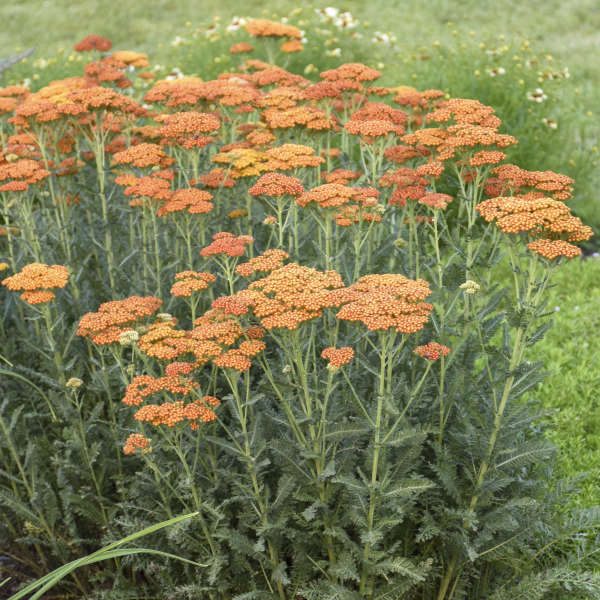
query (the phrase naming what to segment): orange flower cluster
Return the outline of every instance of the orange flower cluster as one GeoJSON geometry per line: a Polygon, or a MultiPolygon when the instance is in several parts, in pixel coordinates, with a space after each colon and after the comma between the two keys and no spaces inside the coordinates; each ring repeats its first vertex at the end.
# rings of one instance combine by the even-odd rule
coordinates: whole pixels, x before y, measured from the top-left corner
{"type": "Polygon", "coordinates": [[[380,192],[374,188],[353,188],[355,193],[351,201],[341,206],[340,211],[333,218],[338,226],[350,226],[362,222],[380,222],[382,219],[381,213],[384,212],[384,207],[378,203],[378,199],[380,192]]]}
{"type": "Polygon", "coordinates": [[[403,333],[414,333],[422,329],[427,321],[433,306],[422,301],[432,293],[428,283],[422,279],[414,280],[409,279],[399,274],[374,274],[361,277],[358,281],[344,290],[343,297],[343,305],[336,315],[338,319],[354,322],[360,321],[370,330],[386,331],[391,329],[403,333]]]}
{"type": "Polygon", "coordinates": [[[132,330],[139,322],[155,313],[162,304],[162,300],[152,296],[143,297],[133,296],[123,300],[107,302],[100,305],[98,312],[85,314],[80,321],[77,334],[81,336],[88,337],[96,344],[104,345],[118,342],[121,334],[126,331],[132,330]]]}
{"type": "Polygon", "coordinates": [[[211,201],[213,197],[211,193],[193,188],[187,188],[178,190],[172,193],[166,201],[157,212],[158,216],[164,216],[173,213],[186,211],[190,214],[204,214],[209,212],[213,209],[214,205],[211,201]]]}
{"type": "Polygon", "coordinates": [[[205,186],[210,188],[233,187],[235,184],[235,180],[229,176],[229,171],[221,168],[215,168],[198,178],[198,182],[203,184],[205,186]]]}
{"type": "Polygon", "coordinates": [[[294,144],[283,144],[283,145],[269,149],[265,153],[268,159],[267,170],[279,170],[284,171],[291,170],[302,167],[316,167],[325,162],[323,158],[315,155],[315,149],[309,146],[294,144]]]}
{"type": "Polygon", "coordinates": [[[113,159],[113,164],[126,164],[141,168],[156,167],[154,166],[167,167],[175,161],[165,153],[159,145],[150,143],[141,143],[114,154],[113,159]]]}
{"type": "Polygon", "coordinates": [[[100,86],[104,83],[110,83],[120,89],[126,88],[132,85],[130,80],[126,77],[125,72],[127,68],[127,64],[119,60],[112,56],[107,56],[96,62],[90,62],[84,67],[84,71],[86,78],[90,85],[100,86]]]}
{"type": "Polygon", "coordinates": [[[128,437],[123,447],[123,453],[127,455],[128,454],[135,454],[137,449],[145,450],[148,446],[150,440],[141,434],[136,433],[128,436],[128,437]]]}
{"type": "Polygon", "coordinates": [[[189,271],[178,272],[175,276],[175,282],[170,291],[173,296],[184,297],[190,297],[194,292],[208,289],[210,283],[216,282],[216,278],[213,274],[206,272],[196,272],[187,270],[189,271]]]}
{"type": "Polygon", "coordinates": [[[405,167],[400,168],[383,174],[378,183],[379,187],[393,187],[394,191],[389,200],[389,204],[393,206],[396,205],[402,207],[406,205],[407,200],[418,200],[426,195],[428,180],[416,170],[405,167]]]}
{"type": "Polygon", "coordinates": [[[102,52],[106,52],[110,50],[112,46],[111,40],[97,35],[92,34],[85,37],[80,41],[74,45],[73,49],[78,52],[87,51],[97,50],[102,52]]]}
{"type": "Polygon", "coordinates": [[[253,46],[245,42],[241,42],[232,45],[229,50],[230,54],[234,54],[251,52],[255,49],[253,46]]]}
{"type": "Polygon", "coordinates": [[[442,101],[438,104],[436,109],[427,115],[427,121],[440,123],[454,120],[455,123],[464,125],[469,124],[497,129],[501,124],[500,119],[494,115],[494,109],[475,100],[458,98],[442,101]]]}
{"type": "Polygon", "coordinates": [[[428,193],[418,199],[418,202],[434,210],[442,210],[446,209],[449,203],[453,201],[453,199],[451,195],[440,193],[428,193]]]}
{"type": "Polygon", "coordinates": [[[321,357],[329,361],[329,365],[334,368],[338,368],[349,363],[354,357],[354,350],[350,347],[346,346],[341,348],[329,347],[323,350],[321,354],[321,357]]]}
{"type": "Polygon", "coordinates": [[[304,127],[308,130],[321,131],[335,128],[335,120],[329,116],[321,109],[309,106],[296,106],[285,110],[275,109],[268,109],[262,112],[262,116],[270,129],[289,129],[295,127],[304,127]]]}
{"type": "Polygon", "coordinates": [[[0,163],[0,182],[7,182],[0,185],[0,192],[17,191],[26,191],[31,184],[36,184],[50,176],[50,172],[42,167],[39,162],[28,158],[23,158],[14,162],[0,163]]]}
{"type": "Polygon", "coordinates": [[[148,422],[155,426],[165,425],[168,427],[173,427],[179,423],[185,421],[189,421],[191,430],[199,429],[199,422],[210,422],[216,419],[216,414],[212,408],[218,406],[220,402],[217,397],[209,396],[203,396],[202,399],[196,400],[186,405],[183,401],[168,402],[158,405],[146,405],[137,410],[134,416],[135,419],[142,422],[148,422]]]}
{"type": "Polygon", "coordinates": [[[320,78],[328,81],[351,80],[360,82],[365,81],[373,81],[381,77],[381,72],[371,68],[361,63],[345,63],[334,69],[324,71],[320,73],[320,78]]]}
{"type": "Polygon", "coordinates": [[[489,222],[495,220],[499,228],[505,233],[512,233],[527,232],[536,237],[555,239],[565,236],[567,241],[572,242],[588,240],[593,234],[592,228],[582,224],[581,220],[570,213],[568,206],[561,201],[550,198],[500,197],[486,200],[477,205],[476,209],[485,220],[489,222]]]}
{"type": "Polygon", "coordinates": [[[494,196],[503,195],[507,189],[519,194],[522,190],[528,189],[539,192],[539,196],[548,196],[565,201],[571,197],[574,180],[567,176],[549,171],[528,171],[512,164],[505,164],[497,167],[491,171],[497,177],[486,180],[485,190],[487,195],[494,196]]]}
{"type": "MultiPolygon", "coordinates": [[[[235,369],[241,372],[248,370],[251,366],[250,358],[265,350],[266,346],[260,338],[264,337],[264,329],[257,327],[243,328],[235,316],[244,313],[235,308],[242,306],[234,296],[227,296],[216,299],[213,304],[213,308],[195,321],[195,326],[190,335],[200,345],[204,344],[212,355],[210,357],[214,365],[223,368],[235,369]],[[232,347],[238,342],[238,347],[232,347]]],[[[247,307],[243,306],[243,311],[247,311],[247,307]]]]}
{"type": "Polygon", "coordinates": [[[303,194],[305,190],[300,180],[294,177],[278,173],[265,173],[258,180],[248,191],[249,195],[257,196],[262,195],[271,197],[290,196],[297,197],[303,194]]]}
{"type": "Polygon", "coordinates": [[[392,99],[398,105],[411,108],[414,110],[427,110],[433,100],[435,100],[444,96],[444,91],[432,89],[431,90],[419,91],[409,86],[401,86],[394,89],[396,96],[392,99]]]}
{"type": "Polygon", "coordinates": [[[430,152],[426,147],[421,145],[413,146],[404,145],[400,144],[400,145],[391,146],[385,149],[384,154],[385,158],[390,161],[398,164],[402,164],[408,160],[423,156],[427,156],[430,152]]]}
{"type": "Polygon", "coordinates": [[[179,373],[176,373],[162,377],[153,377],[149,375],[140,375],[133,378],[130,384],[127,385],[125,395],[121,401],[128,406],[138,406],[144,402],[148,397],[158,393],[182,394],[187,395],[200,385],[187,379],[182,378],[179,373]]]}
{"type": "Polygon", "coordinates": [[[66,267],[59,265],[54,265],[50,266],[40,263],[32,263],[27,265],[19,272],[4,279],[2,284],[12,291],[22,291],[21,298],[28,303],[34,305],[48,302],[55,298],[55,294],[51,290],[55,288],[64,288],[68,282],[69,273],[66,267]]]}
{"type": "Polygon", "coordinates": [[[112,54],[112,58],[125,64],[129,67],[148,67],[148,58],[146,54],[137,52],[124,50],[119,50],[121,51],[116,51],[112,54]]]}
{"type": "Polygon", "coordinates": [[[450,352],[450,348],[444,345],[442,345],[436,342],[430,342],[425,345],[419,346],[415,348],[414,353],[422,357],[432,361],[438,360],[442,355],[447,356],[450,352]]]}
{"type": "Polygon", "coordinates": [[[187,112],[180,112],[169,114],[158,115],[155,120],[165,124],[157,129],[161,137],[164,144],[177,144],[187,149],[200,148],[205,146],[213,142],[215,138],[203,134],[216,131],[220,128],[221,123],[218,117],[213,114],[191,111],[187,112]]]}
{"type": "Polygon", "coordinates": [[[298,40],[294,39],[295,40],[290,40],[282,43],[280,47],[281,51],[288,54],[302,51],[304,47],[302,43],[298,40]]]}
{"type": "Polygon", "coordinates": [[[549,260],[552,260],[560,257],[573,258],[581,256],[582,252],[580,248],[563,240],[557,240],[541,239],[528,243],[528,248],[535,253],[549,260]]]}
{"type": "Polygon", "coordinates": [[[261,326],[268,330],[279,328],[294,330],[302,323],[321,316],[323,309],[340,305],[339,289],[343,287],[343,282],[339,274],[334,271],[319,272],[315,269],[291,263],[273,271],[265,277],[250,284],[249,288],[232,296],[228,310],[235,314],[242,314],[252,308],[254,315],[259,319],[261,326]]]}
{"type": "Polygon", "coordinates": [[[502,152],[498,151],[487,151],[483,150],[474,154],[469,160],[469,165],[474,167],[479,166],[497,164],[502,161],[506,158],[506,154],[502,152]]]}
{"type": "Polygon", "coordinates": [[[409,115],[403,111],[379,102],[368,102],[353,113],[350,118],[344,125],[344,129],[349,133],[355,135],[361,135],[368,138],[384,136],[390,133],[401,135],[405,132],[404,125],[409,120],[409,115]]]}
{"type": "Polygon", "coordinates": [[[364,173],[361,171],[355,171],[339,168],[324,174],[326,183],[333,183],[341,185],[347,185],[352,181],[357,179],[364,173]]]}
{"type": "Polygon", "coordinates": [[[226,232],[221,232],[213,235],[213,242],[200,251],[201,256],[206,257],[223,254],[230,257],[235,257],[242,256],[246,250],[246,246],[252,244],[254,240],[253,236],[245,235],[235,236],[234,234],[226,232]]]}
{"type": "MultiPolygon", "coordinates": [[[[173,194],[170,182],[166,178],[159,176],[156,172],[152,176],[136,177],[132,174],[121,175],[115,178],[115,183],[126,186],[124,192],[126,196],[133,196],[136,198],[148,198],[156,200],[169,200],[173,194]]],[[[134,200],[129,203],[133,206],[141,204],[139,201],[134,200]]]]}
{"type": "Polygon", "coordinates": [[[356,190],[347,186],[334,183],[328,183],[316,187],[304,193],[296,199],[297,203],[302,207],[306,207],[313,203],[322,209],[337,209],[342,206],[349,203],[357,194],[356,190]]]}
{"type": "Polygon", "coordinates": [[[246,29],[251,36],[258,37],[285,37],[300,40],[302,37],[301,31],[293,26],[271,21],[264,19],[256,19],[251,21],[246,25],[246,29]]]}
{"type": "Polygon", "coordinates": [[[284,261],[289,258],[289,254],[281,249],[269,249],[262,254],[249,260],[248,262],[240,264],[236,267],[235,272],[241,276],[248,277],[256,273],[268,273],[283,266],[284,261]]]}

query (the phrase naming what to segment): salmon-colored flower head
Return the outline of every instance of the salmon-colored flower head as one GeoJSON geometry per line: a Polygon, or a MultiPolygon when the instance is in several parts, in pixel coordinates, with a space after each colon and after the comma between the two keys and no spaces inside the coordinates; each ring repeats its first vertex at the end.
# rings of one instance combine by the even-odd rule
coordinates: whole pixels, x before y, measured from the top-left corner
{"type": "Polygon", "coordinates": [[[235,54],[252,52],[255,48],[253,46],[245,42],[241,42],[232,45],[229,49],[230,54],[235,54]]]}
{"type": "Polygon", "coordinates": [[[321,78],[328,81],[335,81],[345,79],[362,82],[363,81],[372,81],[381,77],[381,72],[371,68],[361,63],[345,63],[335,69],[328,70],[320,73],[321,78]]]}
{"type": "Polygon", "coordinates": [[[248,262],[237,265],[235,272],[241,276],[248,277],[256,273],[268,273],[281,267],[285,260],[289,259],[289,254],[280,249],[269,249],[262,254],[249,260],[248,262]]]}
{"type": "Polygon", "coordinates": [[[442,356],[447,356],[450,352],[450,348],[444,345],[442,345],[436,342],[430,342],[425,345],[419,346],[415,348],[414,353],[427,359],[433,361],[438,360],[442,356]]]}
{"type": "Polygon", "coordinates": [[[150,143],[142,143],[130,147],[124,151],[115,153],[112,160],[116,164],[125,164],[140,168],[144,168],[157,166],[164,167],[168,166],[175,161],[166,154],[159,145],[150,143]]]}
{"type": "Polygon", "coordinates": [[[23,268],[21,271],[9,277],[5,278],[2,282],[9,290],[16,291],[22,291],[21,298],[26,302],[34,305],[48,302],[55,298],[55,294],[51,290],[55,288],[64,288],[68,282],[69,273],[66,267],[59,265],[54,265],[50,266],[42,263],[31,263],[23,268]]]}
{"type": "Polygon", "coordinates": [[[321,357],[329,361],[330,367],[338,368],[347,364],[354,358],[354,350],[350,347],[346,346],[341,348],[329,347],[323,350],[321,354],[321,357]]]}
{"type": "Polygon", "coordinates": [[[178,272],[175,276],[175,282],[170,291],[173,296],[186,297],[190,297],[194,292],[208,289],[210,283],[214,282],[216,278],[213,274],[206,272],[196,272],[187,270],[189,271],[178,272]]]}
{"type": "Polygon", "coordinates": [[[91,35],[87,36],[74,45],[74,50],[78,52],[97,50],[102,52],[106,52],[110,50],[112,46],[111,40],[97,35],[91,35]]]}
{"type": "Polygon", "coordinates": [[[271,197],[288,196],[296,197],[300,195],[305,191],[301,181],[297,178],[278,173],[266,173],[260,177],[256,183],[248,190],[249,195],[258,196],[262,195],[271,197]]]}
{"type": "Polygon", "coordinates": [[[123,300],[113,301],[101,304],[97,312],[85,314],[80,321],[77,334],[81,336],[90,337],[94,343],[102,345],[119,342],[120,335],[124,332],[132,329],[141,322],[156,312],[163,302],[154,296],[143,297],[133,296],[123,300]]]}
{"type": "Polygon", "coordinates": [[[246,29],[251,36],[258,37],[283,37],[300,40],[302,38],[302,34],[300,30],[293,26],[264,19],[256,19],[251,21],[246,25],[246,29]]]}
{"type": "Polygon", "coordinates": [[[375,274],[361,277],[357,282],[344,290],[343,297],[344,304],[337,313],[338,319],[354,322],[361,322],[370,330],[386,331],[391,329],[403,333],[414,333],[422,329],[427,321],[433,306],[422,301],[432,293],[428,283],[422,279],[414,280],[409,279],[399,274],[375,274]]]}
{"type": "Polygon", "coordinates": [[[204,190],[199,190],[195,188],[179,189],[171,194],[164,204],[157,211],[158,216],[162,216],[179,212],[186,212],[190,214],[204,214],[209,212],[213,209],[214,205],[211,201],[213,197],[212,194],[204,190]]]}
{"type": "Polygon", "coordinates": [[[247,235],[234,236],[234,234],[226,232],[221,232],[213,235],[213,242],[201,250],[200,253],[203,257],[208,257],[222,254],[231,257],[236,257],[241,256],[246,252],[246,247],[254,242],[254,237],[247,235]]]}
{"type": "Polygon", "coordinates": [[[549,260],[553,260],[560,257],[573,258],[581,256],[582,252],[580,248],[563,240],[540,239],[529,243],[528,248],[535,253],[549,260]]]}
{"type": "Polygon", "coordinates": [[[219,118],[213,114],[189,111],[160,115],[155,118],[156,121],[164,123],[164,125],[158,128],[158,132],[163,139],[164,143],[170,144],[175,143],[187,149],[203,147],[214,141],[213,137],[204,134],[214,132],[220,128],[221,122],[219,118]]]}
{"type": "Polygon", "coordinates": [[[476,209],[485,220],[490,222],[495,220],[498,227],[505,233],[512,233],[527,232],[536,237],[555,239],[564,238],[569,242],[586,241],[594,234],[591,228],[583,224],[579,218],[572,215],[568,206],[561,201],[550,198],[508,197],[499,197],[486,200],[477,205],[476,209]]]}

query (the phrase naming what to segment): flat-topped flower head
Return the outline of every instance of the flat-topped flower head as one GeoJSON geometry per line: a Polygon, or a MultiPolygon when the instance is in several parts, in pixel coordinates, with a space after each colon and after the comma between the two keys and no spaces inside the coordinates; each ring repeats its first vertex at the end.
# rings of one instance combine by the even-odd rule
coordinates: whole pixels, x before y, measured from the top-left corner
{"type": "Polygon", "coordinates": [[[214,207],[212,194],[204,190],[199,190],[195,188],[190,188],[186,189],[181,189],[174,192],[169,196],[165,203],[161,206],[157,212],[158,216],[163,216],[174,213],[182,212],[186,212],[190,214],[205,214],[211,211],[214,207]]]}
{"type": "Polygon", "coordinates": [[[220,119],[215,114],[190,111],[158,115],[155,120],[164,124],[158,128],[158,133],[162,138],[163,143],[170,144],[177,144],[187,149],[197,148],[201,148],[213,142],[214,138],[204,134],[217,132],[221,125],[220,119]]]}
{"type": "Polygon", "coordinates": [[[216,282],[216,278],[213,274],[206,272],[197,272],[188,270],[175,274],[175,282],[170,291],[173,296],[184,297],[190,297],[195,292],[208,289],[210,283],[216,282]]]}
{"type": "Polygon", "coordinates": [[[246,29],[251,36],[256,37],[273,37],[278,38],[282,37],[300,40],[302,38],[302,34],[300,30],[293,26],[264,19],[255,19],[246,24],[246,29]]]}
{"type": "Polygon", "coordinates": [[[528,171],[513,164],[504,164],[497,167],[490,172],[495,176],[488,179],[485,186],[487,196],[497,196],[504,195],[509,191],[514,194],[523,192],[528,190],[540,192],[540,196],[549,196],[557,200],[567,201],[571,196],[574,180],[568,176],[550,171],[528,171]]]}
{"type": "Polygon", "coordinates": [[[481,103],[477,100],[457,98],[444,100],[436,104],[436,109],[427,115],[427,120],[433,122],[440,123],[444,123],[452,121],[456,124],[472,124],[497,129],[501,124],[500,119],[494,115],[494,109],[481,103]]]}
{"type": "Polygon", "coordinates": [[[328,116],[324,110],[310,106],[295,106],[287,109],[271,108],[263,111],[261,115],[269,128],[273,130],[280,129],[290,129],[296,127],[302,127],[310,131],[321,131],[333,129],[336,125],[336,121],[332,116],[328,116]]]}
{"type": "Polygon", "coordinates": [[[233,44],[229,49],[229,52],[232,54],[246,53],[251,52],[255,49],[253,46],[245,42],[241,42],[233,44]]]}
{"type": "Polygon", "coordinates": [[[346,346],[338,348],[333,346],[324,349],[321,354],[321,357],[329,361],[329,366],[335,369],[339,368],[349,363],[354,357],[354,350],[350,347],[346,346]]]}
{"type": "Polygon", "coordinates": [[[283,266],[284,261],[289,258],[289,254],[281,249],[269,249],[262,254],[249,260],[248,262],[237,265],[235,272],[241,276],[248,277],[256,273],[268,273],[283,266]]]}
{"type": "Polygon", "coordinates": [[[131,330],[157,311],[163,302],[159,299],[152,296],[143,297],[133,296],[123,300],[113,301],[101,304],[97,312],[85,314],[80,321],[77,332],[78,335],[88,337],[96,344],[102,345],[119,342],[120,336],[124,331],[131,330]]]}
{"type": "Polygon", "coordinates": [[[265,329],[270,330],[276,328],[293,330],[303,323],[320,316],[325,308],[339,306],[340,301],[337,292],[344,284],[339,274],[334,271],[322,272],[312,268],[291,263],[272,271],[269,275],[250,284],[248,289],[237,294],[241,308],[246,305],[246,311],[250,308],[265,329]]]}
{"type": "Polygon", "coordinates": [[[553,260],[561,257],[570,258],[574,258],[581,256],[582,252],[580,248],[566,241],[562,240],[541,239],[529,243],[527,246],[533,252],[549,260],[553,260]]]}
{"type": "Polygon", "coordinates": [[[352,181],[359,179],[363,172],[361,171],[355,171],[339,168],[324,174],[326,183],[334,183],[342,185],[348,185],[352,181]]]}
{"type": "Polygon", "coordinates": [[[336,183],[328,183],[316,187],[309,190],[297,198],[297,203],[302,207],[306,207],[310,205],[316,206],[322,209],[336,209],[344,205],[349,203],[356,194],[355,189],[347,186],[336,183]]]}
{"type": "Polygon", "coordinates": [[[448,204],[453,201],[453,197],[447,194],[439,193],[428,193],[418,199],[418,203],[422,204],[434,210],[443,210],[447,208],[448,204]]]}
{"type": "Polygon", "coordinates": [[[231,257],[238,257],[243,255],[246,251],[247,246],[254,242],[254,237],[247,235],[236,236],[228,232],[221,232],[213,235],[213,242],[201,250],[200,253],[203,257],[207,257],[219,255],[225,255],[231,257]]]}
{"type": "Polygon", "coordinates": [[[257,181],[248,191],[249,195],[257,196],[261,195],[271,197],[289,196],[296,197],[304,193],[304,187],[299,179],[279,173],[266,173],[260,177],[257,181]]]}
{"type": "Polygon", "coordinates": [[[109,39],[93,34],[85,37],[74,45],[73,49],[78,52],[91,51],[95,50],[103,52],[107,52],[111,49],[112,45],[111,41],[109,39]]]}
{"type": "Polygon", "coordinates": [[[233,187],[235,184],[235,180],[229,174],[229,170],[218,167],[198,177],[198,183],[200,183],[206,187],[214,189],[224,187],[233,187]]]}
{"type": "Polygon", "coordinates": [[[429,342],[428,344],[419,346],[412,352],[422,357],[432,361],[438,360],[442,356],[447,356],[450,352],[450,348],[437,342],[429,342]]]}
{"type": "Polygon", "coordinates": [[[476,209],[485,220],[490,222],[495,220],[498,227],[505,233],[514,233],[527,232],[536,237],[555,239],[565,238],[569,242],[584,241],[593,236],[592,228],[584,225],[579,218],[572,215],[569,208],[564,202],[545,197],[499,197],[486,200],[477,205],[476,209]]]}
{"type": "Polygon", "coordinates": [[[381,77],[381,72],[371,68],[361,63],[345,63],[334,69],[324,71],[319,74],[321,78],[328,81],[335,81],[345,79],[362,82],[363,81],[373,81],[381,77]]]}
{"type": "Polygon", "coordinates": [[[27,158],[23,158],[12,162],[0,163],[0,192],[5,191],[26,191],[30,185],[36,184],[44,180],[50,176],[50,172],[42,167],[41,163],[35,160],[27,158]]]}
{"type": "Polygon", "coordinates": [[[422,301],[432,293],[428,283],[422,279],[414,280],[409,279],[399,274],[374,274],[361,277],[358,281],[344,290],[342,296],[344,304],[337,313],[338,319],[354,322],[362,322],[369,330],[378,331],[394,330],[403,333],[415,333],[423,328],[432,310],[433,306],[422,301]]]}
{"type": "Polygon", "coordinates": [[[56,297],[52,290],[56,288],[64,288],[68,282],[69,273],[66,267],[59,265],[48,265],[41,263],[32,263],[27,265],[19,272],[4,279],[1,283],[12,291],[22,291],[21,298],[26,302],[33,305],[45,303],[50,301],[56,297]]]}
{"type": "Polygon", "coordinates": [[[158,166],[162,167],[166,167],[172,164],[174,160],[166,154],[160,145],[151,143],[141,143],[130,147],[123,151],[113,154],[113,162],[116,164],[125,164],[140,168],[145,168],[158,166]]]}
{"type": "Polygon", "coordinates": [[[162,425],[169,427],[173,427],[182,422],[190,423],[190,427],[193,431],[199,428],[199,424],[213,421],[217,418],[213,408],[221,403],[216,397],[210,396],[204,396],[200,399],[197,399],[187,404],[183,401],[165,402],[159,405],[146,405],[137,410],[134,416],[135,419],[142,422],[148,422],[157,427],[162,425]]]}

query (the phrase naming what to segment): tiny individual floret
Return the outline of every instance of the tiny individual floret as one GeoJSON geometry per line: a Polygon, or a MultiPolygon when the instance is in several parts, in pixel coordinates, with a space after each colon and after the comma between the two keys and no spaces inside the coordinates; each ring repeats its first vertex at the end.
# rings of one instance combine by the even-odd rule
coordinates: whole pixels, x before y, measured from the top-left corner
{"type": "Polygon", "coordinates": [[[442,356],[447,356],[450,352],[450,348],[444,345],[442,345],[436,342],[430,342],[425,345],[419,346],[415,348],[414,353],[427,359],[433,361],[438,360],[442,356]]]}

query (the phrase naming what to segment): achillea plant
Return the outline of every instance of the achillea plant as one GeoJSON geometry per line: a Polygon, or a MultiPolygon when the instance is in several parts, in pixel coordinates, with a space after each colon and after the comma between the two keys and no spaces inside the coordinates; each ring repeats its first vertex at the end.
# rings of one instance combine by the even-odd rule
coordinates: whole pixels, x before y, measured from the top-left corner
{"type": "MultiPolygon", "coordinates": [[[[135,554],[107,574],[90,568],[70,583],[84,596],[99,581],[110,581],[112,597],[124,597],[134,584],[146,597],[322,599],[511,598],[528,593],[558,598],[565,588],[600,599],[600,582],[566,555],[567,543],[584,558],[590,551],[585,532],[599,526],[596,513],[562,527],[560,497],[548,493],[553,450],[540,438],[538,419],[524,393],[541,380],[541,365],[528,363],[527,351],[547,329],[546,290],[560,261],[577,257],[593,232],[569,208],[573,179],[550,171],[529,171],[504,161],[517,139],[505,132],[494,109],[475,100],[447,98],[442,91],[378,85],[382,72],[357,61],[322,70],[316,82],[272,63],[279,52],[302,55],[301,31],[291,25],[255,19],[245,26],[256,46],[264,42],[270,60],[247,59],[238,71],[207,80],[192,77],[152,82],[141,103],[129,96],[131,70],[143,66],[146,58],[122,51],[88,64],[80,78],[54,82],[32,95],[5,89],[9,151],[0,153],[0,177],[5,236],[0,241],[13,274],[3,282],[42,310],[54,364],[52,369],[33,351],[43,339],[37,318],[29,318],[21,306],[5,313],[2,334],[16,326],[23,344],[6,341],[10,393],[0,407],[0,526],[17,559],[34,573],[85,552],[84,547],[180,514],[195,511],[164,544],[165,550],[206,567],[171,565],[165,571],[135,554]],[[38,380],[52,388],[53,423],[35,396],[30,415],[20,413],[26,385],[48,400],[38,380]],[[74,303],[52,291],[66,286],[68,275],[74,303]],[[26,440],[33,435],[52,462],[26,440]]],[[[81,51],[107,50],[106,40],[91,36],[80,43],[81,51]]],[[[235,55],[253,51],[247,43],[231,48],[235,55]]]]}

